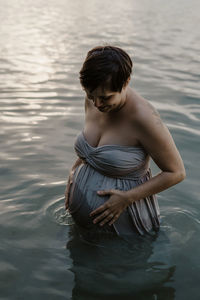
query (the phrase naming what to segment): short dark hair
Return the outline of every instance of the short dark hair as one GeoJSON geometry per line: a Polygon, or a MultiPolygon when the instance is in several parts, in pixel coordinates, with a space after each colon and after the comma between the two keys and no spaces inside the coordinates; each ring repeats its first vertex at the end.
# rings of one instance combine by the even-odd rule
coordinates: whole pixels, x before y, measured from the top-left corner
{"type": "Polygon", "coordinates": [[[127,80],[130,76],[132,72],[132,61],[128,54],[125,51],[118,47],[112,46],[98,46],[88,51],[86,58],[80,71],[80,82],[83,87],[91,91],[91,92],[100,86],[104,86],[104,85],[109,87],[111,91],[121,92],[122,89],[127,80]]]}

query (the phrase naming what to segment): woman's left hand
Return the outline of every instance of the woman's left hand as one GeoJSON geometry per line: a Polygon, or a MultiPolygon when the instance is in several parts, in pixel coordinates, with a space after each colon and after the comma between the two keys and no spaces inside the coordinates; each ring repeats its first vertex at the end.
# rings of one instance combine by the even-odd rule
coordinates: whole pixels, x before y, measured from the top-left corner
{"type": "Polygon", "coordinates": [[[120,215],[126,208],[130,203],[127,197],[126,192],[118,190],[111,189],[111,190],[98,191],[97,194],[100,196],[111,195],[111,197],[102,205],[95,210],[90,213],[90,216],[93,216],[97,214],[101,214],[98,217],[93,220],[93,223],[97,223],[101,221],[100,226],[102,226],[108,222],[110,226],[111,225],[118,219],[120,215]]]}

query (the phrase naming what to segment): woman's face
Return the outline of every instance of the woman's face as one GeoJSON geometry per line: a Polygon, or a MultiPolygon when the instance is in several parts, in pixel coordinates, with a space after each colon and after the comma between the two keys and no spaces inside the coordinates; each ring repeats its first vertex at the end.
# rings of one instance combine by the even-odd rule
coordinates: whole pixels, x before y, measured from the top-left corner
{"type": "Polygon", "coordinates": [[[102,88],[103,87],[99,87],[94,90],[95,91],[90,92],[88,89],[84,89],[86,93],[88,100],[92,101],[94,105],[99,111],[104,112],[109,112],[117,110],[123,106],[126,100],[126,88],[122,88],[122,91],[120,92],[113,92],[108,89],[102,88]]]}

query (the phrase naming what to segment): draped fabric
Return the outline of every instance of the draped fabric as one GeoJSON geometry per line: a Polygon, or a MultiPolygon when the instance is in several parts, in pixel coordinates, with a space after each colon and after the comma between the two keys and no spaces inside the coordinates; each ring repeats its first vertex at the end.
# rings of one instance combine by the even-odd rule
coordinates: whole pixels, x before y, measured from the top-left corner
{"type": "MultiPolygon", "coordinates": [[[[76,153],[84,162],[76,168],[73,179],[73,182],[70,188],[69,205],[69,210],[76,223],[83,228],[88,230],[99,229],[99,224],[93,224],[92,219],[89,215],[89,213],[104,203],[109,199],[110,195],[100,196],[97,193],[98,190],[116,189],[126,191],[131,189],[147,181],[152,177],[149,162],[150,158],[143,147],[137,146],[107,145],[92,147],[87,141],[82,131],[77,137],[74,146],[76,153]]],[[[141,199],[128,206],[126,210],[122,213],[111,229],[109,225],[104,225],[101,229],[106,231],[113,230],[119,235],[132,235],[136,233],[142,235],[148,232],[158,231],[160,226],[160,212],[156,196],[151,194],[151,196],[141,199]]]]}

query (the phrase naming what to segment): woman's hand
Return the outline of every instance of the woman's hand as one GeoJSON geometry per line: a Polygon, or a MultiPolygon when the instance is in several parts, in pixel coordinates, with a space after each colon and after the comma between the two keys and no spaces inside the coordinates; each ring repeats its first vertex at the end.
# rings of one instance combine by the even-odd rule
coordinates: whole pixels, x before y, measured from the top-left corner
{"type": "Polygon", "coordinates": [[[71,169],[68,179],[68,180],[65,192],[65,206],[66,210],[68,209],[69,193],[71,185],[73,182],[73,178],[76,168],[83,163],[85,162],[80,158],[78,157],[71,169]]]}
{"type": "Polygon", "coordinates": [[[97,214],[102,213],[92,221],[94,223],[102,222],[99,225],[102,226],[108,222],[110,226],[111,225],[118,219],[120,215],[126,208],[130,203],[127,197],[126,192],[118,190],[110,189],[112,190],[99,191],[96,193],[100,196],[111,195],[111,196],[108,201],[90,213],[90,216],[93,216],[97,214]]]}
{"type": "Polygon", "coordinates": [[[71,170],[71,171],[69,175],[66,188],[65,193],[65,207],[66,211],[68,209],[69,197],[69,193],[71,185],[73,182],[74,171],[71,170]]]}

